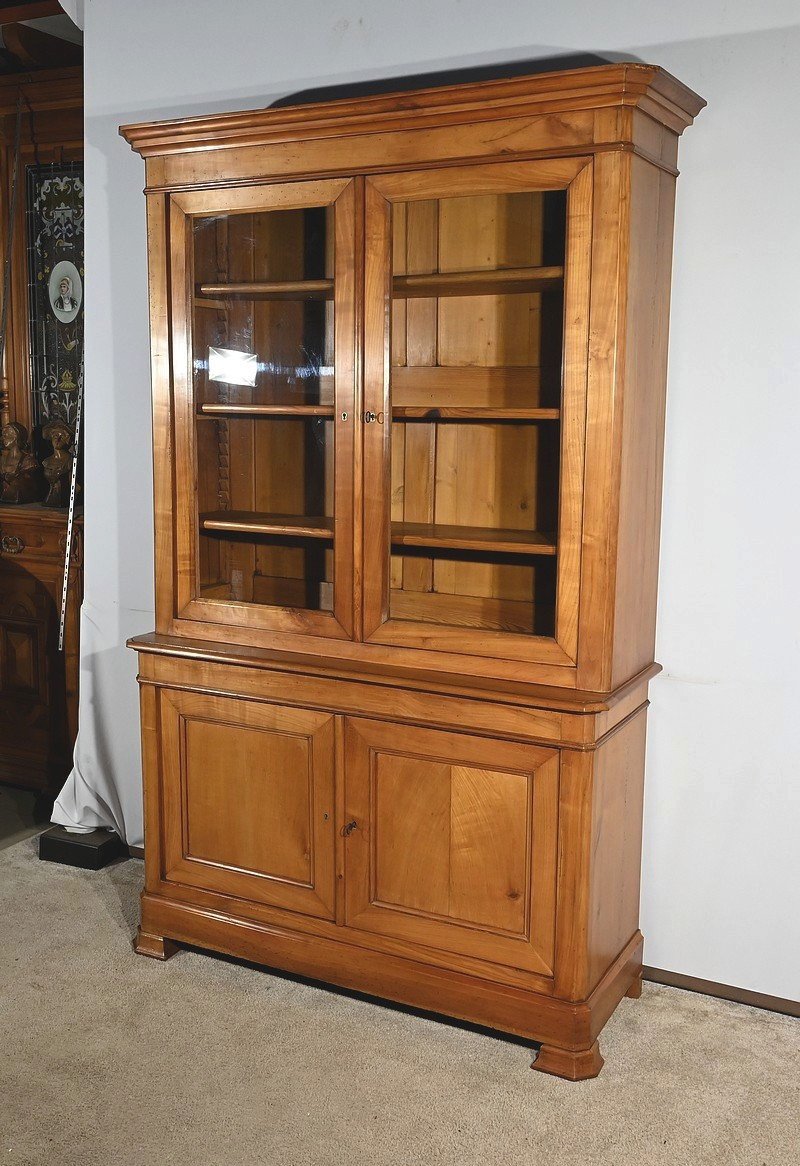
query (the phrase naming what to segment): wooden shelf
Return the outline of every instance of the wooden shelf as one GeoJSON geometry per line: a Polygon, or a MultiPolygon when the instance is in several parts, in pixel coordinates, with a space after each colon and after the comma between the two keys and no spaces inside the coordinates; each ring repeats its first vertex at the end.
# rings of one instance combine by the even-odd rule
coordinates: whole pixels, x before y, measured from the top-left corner
{"type": "Polygon", "coordinates": [[[328,517],[313,517],[241,511],[219,511],[200,514],[200,525],[202,530],[236,533],[263,534],[329,540],[333,540],[334,520],[328,517]]]}
{"type": "Polygon", "coordinates": [[[242,296],[275,300],[301,300],[305,299],[320,300],[332,299],[334,284],[332,279],[314,280],[255,282],[237,282],[218,284],[203,284],[198,289],[201,296],[220,297],[242,296]]]}
{"type": "Polygon", "coordinates": [[[420,406],[397,406],[392,409],[392,420],[400,422],[413,421],[429,421],[433,422],[452,420],[503,421],[524,421],[559,420],[560,410],[556,408],[507,408],[446,406],[442,407],[420,406]]]}
{"type": "MultiPolygon", "coordinates": [[[[564,270],[560,265],[533,267],[395,276],[393,280],[393,294],[395,298],[427,298],[439,296],[471,296],[476,295],[534,293],[562,283],[564,270]]],[[[225,307],[218,302],[212,302],[215,297],[245,296],[277,300],[308,299],[329,299],[333,297],[334,283],[332,279],[316,280],[237,282],[201,285],[196,302],[199,307],[206,303],[215,307],[225,307]],[[199,297],[212,297],[211,301],[199,297]]]]}
{"type": "MultiPolygon", "coordinates": [[[[420,406],[398,406],[392,409],[392,420],[400,422],[419,421],[475,420],[488,422],[499,421],[540,421],[559,420],[561,410],[553,408],[495,408],[448,406],[442,407],[420,406]]],[[[262,404],[229,404],[203,403],[198,406],[198,415],[202,417],[218,418],[229,417],[311,417],[334,418],[334,406],[317,404],[280,405],[262,404]]]]}
{"type": "Polygon", "coordinates": [[[272,417],[276,416],[297,417],[315,417],[332,418],[334,414],[334,405],[303,404],[293,405],[248,404],[225,404],[203,403],[198,406],[198,416],[216,418],[233,417],[272,417]]]}
{"type": "Polygon", "coordinates": [[[519,530],[400,522],[392,522],[391,541],[393,546],[425,547],[526,555],[556,555],[555,538],[550,535],[519,530]]]}
{"type": "Polygon", "coordinates": [[[560,284],[563,279],[564,269],[560,266],[536,267],[470,271],[451,273],[439,273],[412,275],[396,275],[393,280],[393,297],[398,298],[411,298],[449,296],[467,296],[497,294],[533,293],[560,284]]]}

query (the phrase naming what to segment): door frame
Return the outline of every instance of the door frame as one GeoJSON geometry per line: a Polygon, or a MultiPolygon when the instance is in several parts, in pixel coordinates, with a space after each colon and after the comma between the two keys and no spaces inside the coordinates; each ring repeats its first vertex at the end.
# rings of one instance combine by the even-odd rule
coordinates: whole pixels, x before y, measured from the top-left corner
{"type": "Polygon", "coordinates": [[[356,178],[337,178],[176,192],[168,196],[174,449],[175,469],[173,524],[173,619],[217,626],[234,626],[254,631],[295,632],[337,639],[351,638],[353,630],[354,526],[354,443],[356,388],[356,278],[358,263],[356,252],[356,178]],[[198,510],[192,327],[194,291],[192,220],[199,217],[328,206],[334,206],[334,540],[334,599],[332,612],[199,598],[198,510]]]}
{"type": "Polygon", "coordinates": [[[392,619],[389,612],[391,512],[391,424],[364,425],[363,432],[364,562],[372,565],[363,582],[364,639],[371,643],[468,654],[574,668],[577,660],[583,509],[584,450],[586,441],[593,176],[593,158],[581,157],[471,165],[369,176],[365,183],[364,411],[391,418],[391,339],[392,203],[472,194],[565,189],[567,193],[567,226],[564,293],[564,345],[561,429],[558,552],[555,637],[548,637],[434,624],[423,621],[392,619]]]}

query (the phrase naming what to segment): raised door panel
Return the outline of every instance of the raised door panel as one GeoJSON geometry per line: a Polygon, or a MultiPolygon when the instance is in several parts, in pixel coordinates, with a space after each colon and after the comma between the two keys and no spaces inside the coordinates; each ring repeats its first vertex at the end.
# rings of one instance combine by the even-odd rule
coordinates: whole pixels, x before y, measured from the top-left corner
{"type": "Polygon", "coordinates": [[[163,692],[161,697],[165,875],[166,879],[324,918],[333,918],[334,889],[333,778],[334,752],[334,717],[325,713],[180,692],[163,692]]]}
{"type": "Polygon", "coordinates": [[[558,752],[523,745],[365,720],[348,719],[346,727],[346,912],[348,926],[549,976],[553,972],[557,835],[558,752]]]}
{"type": "MultiPolygon", "coordinates": [[[[18,562],[0,559],[0,745],[9,758],[23,757],[45,765],[49,754],[62,754],[65,750],[60,691],[63,686],[63,663],[54,653],[52,662],[48,660],[48,645],[53,646],[59,613],[53,596],[57,584],[43,582],[18,562]]],[[[13,776],[13,759],[10,763],[13,776]]]]}
{"type": "Polygon", "coordinates": [[[0,695],[6,698],[23,697],[42,697],[40,680],[41,628],[36,624],[10,624],[2,623],[0,627],[0,695]]]}

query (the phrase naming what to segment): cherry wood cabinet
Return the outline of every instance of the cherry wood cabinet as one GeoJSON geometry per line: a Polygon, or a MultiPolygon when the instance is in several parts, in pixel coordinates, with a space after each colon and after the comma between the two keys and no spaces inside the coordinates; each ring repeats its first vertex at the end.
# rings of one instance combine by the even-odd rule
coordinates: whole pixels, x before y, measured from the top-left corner
{"type": "Polygon", "coordinates": [[[540,1045],[534,1068],[580,1080],[601,1069],[598,1034],[623,995],[637,995],[643,958],[638,913],[646,705],[653,663],[672,225],[678,137],[704,102],[656,66],[612,66],[369,98],[125,127],[121,133],[146,160],[156,469],[156,630],[131,642],[139,653],[146,804],[146,881],[137,951],[163,958],[184,941],[516,1033],[540,1045]]]}

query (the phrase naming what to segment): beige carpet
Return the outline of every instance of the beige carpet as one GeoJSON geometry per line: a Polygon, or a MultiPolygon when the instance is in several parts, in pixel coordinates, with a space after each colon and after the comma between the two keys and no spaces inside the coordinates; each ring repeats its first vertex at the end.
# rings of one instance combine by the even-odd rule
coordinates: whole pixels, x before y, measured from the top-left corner
{"type": "Polygon", "coordinates": [[[650,984],[639,1001],[624,1001],[601,1039],[607,1065],[598,1080],[577,1085],[529,1072],[530,1052],[523,1046],[186,950],[164,965],[132,954],[131,947],[142,864],[131,860],[95,874],[38,862],[33,838],[0,852],[0,1165],[109,1166],[318,1166],[444,1164],[448,1166],[592,1166],[597,1163],[644,1166],[780,1166],[800,1163],[800,1021],[650,984]]]}

